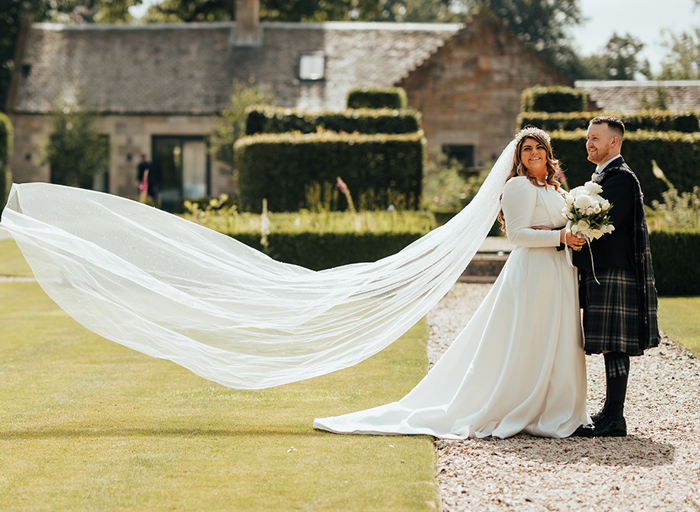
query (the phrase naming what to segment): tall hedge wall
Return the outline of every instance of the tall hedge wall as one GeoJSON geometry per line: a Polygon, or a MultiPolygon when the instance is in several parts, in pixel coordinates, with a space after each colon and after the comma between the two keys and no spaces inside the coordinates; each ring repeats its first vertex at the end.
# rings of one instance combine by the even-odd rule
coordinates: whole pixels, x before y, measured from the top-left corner
{"type": "Polygon", "coordinates": [[[700,267],[695,256],[700,253],[700,233],[656,231],[651,231],[650,236],[650,243],[657,290],[660,295],[700,295],[700,267]]]}
{"type": "Polygon", "coordinates": [[[297,211],[305,200],[305,186],[313,182],[335,182],[338,176],[344,180],[356,201],[363,191],[392,189],[416,200],[420,197],[424,151],[424,140],[421,132],[399,135],[358,135],[328,132],[317,134],[264,134],[245,137],[236,142],[234,156],[239,188],[241,209],[260,212],[263,197],[267,199],[269,211],[297,211]]]}
{"type": "Polygon", "coordinates": [[[246,121],[246,134],[251,135],[261,133],[281,133],[298,131],[304,133],[313,133],[320,127],[326,130],[338,132],[370,134],[384,133],[395,134],[417,132],[420,128],[420,115],[415,111],[404,109],[399,110],[385,109],[362,109],[327,112],[315,112],[303,110],[256,106],[249,109],[246,121]]]}
{"type": "Polygon", "coordinates": [[[347,109],[381,109],[385,108],[394,109],[399,109],[406,108],[407,104],[407,97],[403,88],[384,88],[362,87],[349,90],[347,97],[347,109]]]}
{"type": "MultiPolygon", "coordinates": [[[[690,134],[675,132],[639,132],[626,133],[622,146],[622,156],[638,177],[644,193],[645,204],[650,205],[653,200],[662,200],[661,193],[667,189],[666,185],[653,175],[652,160],[655,160],[671,183],[680,191],[691,191],[700,181],[700,133],[690,134]]],[[[555,157],[559,159],[565,172],[569,187],[578,186],[589,180],[596,166],[588,161],[585,146],[585,132],[581,130],[572,132],[554,131],[550,133],[555,157]]]]}
{"type": "Polygon", "coordinates": [[[0,209],[4,208],[12,179],[9,170],[8,162],[11,155],[12,145],[12,127],[9,118],[4,114],[0,112],[0,209]]]}
{"type": "Polygon", "coordinates": [[[524,90],[521,96],[521,110],[524,112],[578,112],[586,110],[587,106],[587,96],[583,90],[562,86],[542,87],[544,86],[536,86],[524,90]]]}
{"type": "Polygon", "coordinates": [[[314,270],[321,270],[352,263],[375,261],[398,252],[423,235],[418,232],[394,233],[381,233],[362,232],[358,233],[272,233],[267,236],[268,246],[264,249],[260,243],[260,233],[241,233],[229,235],[258,250],[264,251],[276,260],[298,265],[314,270]]]}
{"type": "Polygon", "coordinates": [[[623,114],[615,112],[560,112],[556,113],[536,112],[522,112],[517,120],[521,128],[530,125],[535,126],[547,131],[561,130],[568,131],[587,129],[590,119],[602,115],[615,115],[623,120],[627,131],[645,130],[650,131],[675,131],[689,133],[700,131],[700,121],[697,113],[692,111],[682,112],[675,112],[657,110],[643,111],[632,114],[623,114]]]}

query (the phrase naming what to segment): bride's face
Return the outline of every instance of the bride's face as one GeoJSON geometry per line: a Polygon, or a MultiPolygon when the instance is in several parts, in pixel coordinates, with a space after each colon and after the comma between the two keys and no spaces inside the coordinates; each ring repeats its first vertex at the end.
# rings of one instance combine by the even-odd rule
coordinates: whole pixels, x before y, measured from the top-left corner
{"type": "Polygon", "coordinates": [[[520,157],[523,165],[529,173],[535,176],[546,176],[547,170],[547,150],[544,145],[533,138],[525,138],[521,147],[520,157]]]}

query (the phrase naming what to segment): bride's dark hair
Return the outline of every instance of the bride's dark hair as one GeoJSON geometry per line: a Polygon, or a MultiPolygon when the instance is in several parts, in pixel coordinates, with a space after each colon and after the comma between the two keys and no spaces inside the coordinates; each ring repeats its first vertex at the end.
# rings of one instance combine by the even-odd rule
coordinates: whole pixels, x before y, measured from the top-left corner
{"type": "MultiPolygon", "coordinates": [[[[554,158],[552,149],[550,136],[544,131],[538,128],[530,126],[524,128],[515,135],[516,144],[512,167],[509,175],[506,179],[506,182],[512,178],[518,176],[525,176],[534,186],[543,187],[547,185],[551,186],[558,191],[560,187],[560,183],[557,178],[557,174],[561,172],[559,161],[554,158]],[[545,146],[547,160],[546,165],[547,169],[546,184],[541,184],[537,178],[529,174],[522,161],[521,154],[523,144],[525,140],[530,138],[545,146]]],[[[506,233],[505,220],[502,208],[497,218],[501,226],[501,232],[506,233]]]]}

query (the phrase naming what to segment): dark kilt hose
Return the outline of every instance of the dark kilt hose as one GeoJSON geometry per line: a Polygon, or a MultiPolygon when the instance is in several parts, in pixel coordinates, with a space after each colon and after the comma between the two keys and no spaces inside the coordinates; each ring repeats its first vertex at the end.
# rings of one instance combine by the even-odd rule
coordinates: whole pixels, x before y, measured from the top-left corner
{"type": "MultiPolygon", "coordinates": [[[[612,203],[611,220],[615,229],[612,233],[584,246],[583,250],[574,253],[574,262],[580,270],[580,297],[583,314],[584,348],[590,354],[607,351],[635,356],[642,355],[646,349],[658,346],[659,340],[657,317],[658,309],[646,221],[644,213],[641,188],[637,179],[622,158],[618,158],[594,179],[604,188],[601,195],[612,203]]],[[[608,369],[609,377],[615,377],[628,371],[620,364],[618,369],[616,363],[608,369]]]]}

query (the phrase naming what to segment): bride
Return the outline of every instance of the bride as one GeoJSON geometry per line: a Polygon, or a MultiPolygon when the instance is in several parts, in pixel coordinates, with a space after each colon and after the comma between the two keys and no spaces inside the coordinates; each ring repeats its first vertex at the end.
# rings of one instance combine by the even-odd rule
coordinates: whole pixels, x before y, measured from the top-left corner
{"type": "Polygon", "coordinates": [[[140,203],[109,194],[45,183],[13,184],[0,225],[13,236],[43,290],[76,321],[105,338],[148,355],[169,360],[221,385],[241,389],[259,389],[315,377],[352,366],[382,350],[418,322],[452,287],[485,238],[501,208],[509,238],[517,245],[494,287],[468,326],[422,383],[400,402],[351,415],[316,420],[316,427],[337,432],[412,433],[451,437],[512,435],[522,430],[540,435],[567,436],[588,419],[584,410],[585,380],[574,270],[555,248],[561,241],[573,246],[582,243],[565,231],[543,230],[562,227],[564,219],[549,139],[545,132],[531,128],[520,132],[494,165],[475,198],[457,216],[395,254],[377,261],[342,266],[316,272],[275,260],[227,236],[140,203]]]}
{"type": "Polygon", "coordinates": [[[407,395],[399,401],[371,409],[335,417],[315,419],[314,428],[340,433],[389,434],[425,434],[443,438],[492,437],[504,438],[523,432],[534,435],[559,438],[571,435],[578,426],[590,422],[586,410],[586,379],[577,290],[577,271],[567,263],[565,253],[556,249],[563,243],[579,248],[584,242],[563,228],[565,220],[561,213],[564,203],[556,177],[558,162],[554,160],[548,133],[535,128],[526,128],[517,135],[511,170],[503,192],[499,217],[503,221],[508,238],[515,246],[495,284],[468,324],[427,376],[407,395]]]}

